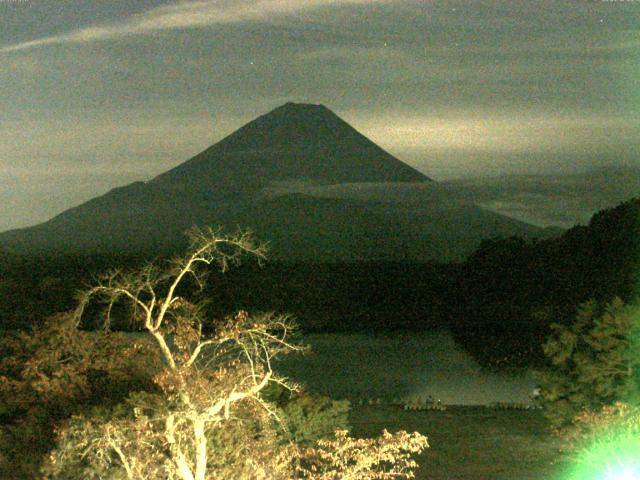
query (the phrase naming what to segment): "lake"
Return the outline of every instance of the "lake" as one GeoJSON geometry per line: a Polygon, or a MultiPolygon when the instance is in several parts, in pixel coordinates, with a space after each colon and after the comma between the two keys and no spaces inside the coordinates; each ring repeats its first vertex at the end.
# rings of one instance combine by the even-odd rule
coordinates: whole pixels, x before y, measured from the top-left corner
{"type": "Polygon", "coordinates": [[[353,400],[361,398],[381,398],[387,400],[409,396],[425,397],[430,395],[446,404],[457,405],[482,405],[494,402],[507,402],[530,403],[530,395],[537,384],[530,372],[518,375],[496,374],[484,372],[471,356],[457,345],[447,330],[421,332],[392,332],[383,334],[349,333],[321,333],[304,335],[303,342],[312,347],[312,352],[304,355],[290,355],[279,361],[275,368],[277,372],[307,386],[310,392],[326,395],[335,398],[347,398],[353,400]]]}

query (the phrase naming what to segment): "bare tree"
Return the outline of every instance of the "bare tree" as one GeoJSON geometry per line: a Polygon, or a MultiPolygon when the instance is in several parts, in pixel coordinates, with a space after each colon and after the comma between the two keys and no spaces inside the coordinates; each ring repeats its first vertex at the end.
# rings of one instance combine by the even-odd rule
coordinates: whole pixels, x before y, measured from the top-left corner
{"type": "MultiPolygon", "coordinates": [[[[263,397],[266,387],[275,383],[291,390],[297,387],[274,373],[272,361],[276,356],[304,349],[291,339],[296,326],[288,316],[269,314],[251,317],[244,311],[211,325],[207,324],[202,306],[193,303],[179,294],[187,278],[204,285],[206,272],[201,267],[214,265],[224,271],[245,253],[264,259],[265,247],[254,242],[250,235],[224,236],[209,228],[190,232],[191,243],[187,254],[172,261],[167,269],[151,265],[130,274],[114,271],[102,277],[97,285],[82,294],[74,317],[79,321],[83,317],[89,302],[97,301],[105,305],[105,321],[108,326],[115,305],[124,302],[132,306],[133,318],[155,342],[163,360],[153,378],[159,393],[138,392],[127,399],[133,415],[102,419],[75,417],[58,431],[58,447],[52,454],[45,470],[50,478],[65,478],[65,464],[84,465],[83,475],[88,478],[96,472],[119,470],[124,478],[135,480],[162,478],[186,480],[204,480],[218,478],[212,468],[211,433],[242,417],[266,418],[278,423],[277,410],[263,397]]],[[[304,452],[293,444],[275,440],[267,435],[247,435],[247,441],[257,441],[261,447],[253,449],[245,464],[251,473],[235,474],[236,478],[287,479],[306,471],[293,465],[304,452]]],[[[426,446],[426,439],[418,434],[407,445],[408,451],[415,452],[426,446]]],[[[408,437],[397,437],[397,447],[401,450],[408,437]]],[[[394,440],[385,436],[384,449],[394,440]]],[[[311,469],[304,478],[312,479],[311,469]]]]}
{"type": "MultiPolygon", "coordinates": [[[[89,302],[95,299],[105,304],[107,322],[116,303],[124,301],[133,307],[134,317],[155,341],[166,365],[154,378],[171,405],[164,413],[162,435],[157,435],[157,422],[148,424],[148,432],[138,431],[134,437],[141,438],[153,431],[158,448],[166,447],[167,457],[161,460],[166,471],[183,480],[205,480],[207,473],[207,431],[230,419],[235,405],[240,402],[253,402],[271,414],[276,414],[259,394],[273,381],[292,389],[284,379],[275,375],[271,365],[274,356],[293,351],[299,351],[303,348],[289,340],[295,326],[287,316],[271,315],[252,317],[241,311],[235,316],[213,326],[206,326],[201,307],[178,295],[181,285],[189,277],[202,286],[206,274],[200,267],[214,265],[225,271],[230,265],[238,263],[242,253],[264,258],[265,246],[255,243],[247,233],[232,237],[224,236],[210,229],[190,231],[191,244],[187,255],[173,260],[169,268],[163,271],[152,264],[129,275],[116,270],[101,278],[99,284],[83,293],[75,316],[80,320],[89,302]],[[213,331],[208,336],[204,330],[213,331]]],[[[147,468],[139,469],[139,445],[123,439],[132,437],[123,433],[124,424],[104,426],[101,430],[102,442],[111,448],[130,478],[142,478],[147,468]]],[[[126,428],[132,433],[132,426],[126,428]]]]}

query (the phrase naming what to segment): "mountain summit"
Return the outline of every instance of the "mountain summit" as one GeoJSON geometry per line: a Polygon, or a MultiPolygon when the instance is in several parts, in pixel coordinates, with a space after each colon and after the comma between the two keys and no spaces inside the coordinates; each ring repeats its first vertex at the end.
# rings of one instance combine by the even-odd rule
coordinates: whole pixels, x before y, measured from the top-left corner
{"type": "Polygon", "coordinates": [[[255,119],[193,158],[147,182],[137,182],[108,192],[34,227],[0,233],[0,249],[21,253],[139,253],[152,254],[176,252],[184,248],[185,230],[194,225],[251,228],[258,238],[271,243],[271,258],[289,261],[418,261],[460,258],[474,249],[483,238],[518,234],[540,236],[541,230],[468,205],[459,206],[446,199],[431,196],[435,182],[386,152],[322,105],[288,103],[255,119]],[[366,195],[370,188],[383,193],[376,196],[366,195]]]}
{"type": "Polygon", "coordinates": [[[155,178],[151,183],[166,184],[199,181],[214,185],[226,184],[245,185],[248,181],[263,186],[270,181],[305,181],[328,184],[359,182],[424,182],[430,179],[385,151],[356,130],[323,105],[287,103],[250,122],[211,147],[184,163],[155,178]]]}

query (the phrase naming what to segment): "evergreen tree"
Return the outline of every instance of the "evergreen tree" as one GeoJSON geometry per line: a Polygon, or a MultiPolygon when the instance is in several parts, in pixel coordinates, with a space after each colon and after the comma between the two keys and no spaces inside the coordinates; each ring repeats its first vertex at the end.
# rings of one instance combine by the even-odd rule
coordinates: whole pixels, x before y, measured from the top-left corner
{"type": "Polygon", "coordinates": [[[630,340],[633,322],[633,309],[625,305],[618,297],[608,304],[602,305],[593,300],[584,303],[579,306],[575,322],[567,326],[558,324],[551,325],[552,332],[543,348],[549,363],[548,367],[538,373],[541,383],[541,402],[553,427],[559,429],[568,426],[576,416],[585,411],[596,411],[607,405],[630,398],[637,390],[638,361],[632,354],[634,349],[630,340]]]}

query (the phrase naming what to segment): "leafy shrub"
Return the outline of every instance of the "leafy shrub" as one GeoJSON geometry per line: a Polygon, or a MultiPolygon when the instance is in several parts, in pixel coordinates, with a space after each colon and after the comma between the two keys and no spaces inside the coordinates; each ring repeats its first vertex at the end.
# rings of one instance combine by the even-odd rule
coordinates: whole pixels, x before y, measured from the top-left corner
{"type": "Polygon", "coordinates": [[[296,443],[302,445],[310,445],[318,440],[332,437],[337,429],[349,431],[348,418],[348,413],[350,409],[350,402],[346,400],[335,400],[322,396],[312,396],[308,394],[294,395],[286,404],[281,407],[284,423],[292,440],[296,443]]]}
{"type": "Polygon", "coordinates": [[[612,442],[618,435],[625,434],[637,436],[640,442],[640,407],[633,406],[622,402],[616,402],[612,405],[607,405],[596,411],[584,410],[574,418],[570,427],[566,428],[562,433],[565,449],[572,451],[577,451],[597,442],[603,443],[612,442]]]}
{"type": "Polygon", "coordinates": [[[96,404],[115,404],[125,397],[131,389],[152,389],[151,372],[147,370],[149,362],[153,363],[154,351],[146,349],[150,344],[143,340],[133,344],[124,334],[81,331],[71,314],[57,314],[31,330],[5,335],[0,342],[0,450],[0,478],[34,478],[44,456],[54,445],[54,428],[62,421],[96,404]]]}
{"type": "Polygon", "coordinates": [[[410,456],[421,453],[428,445],[426,437],[416,432],[409,434],[403,431],[392,434],[384,430],[381,436],[373,439],[353,439],[349,437],[346,431],[337,430],[335,434],[335,438],[331,439],[318,441],[316,446],[305,450],[303,454],[303,460],[298,469],[298,473],[303,478],[311,480],[334,480],[345,479],[376,480],[414,478],[413,471],[418,465],[410,456]]]}

